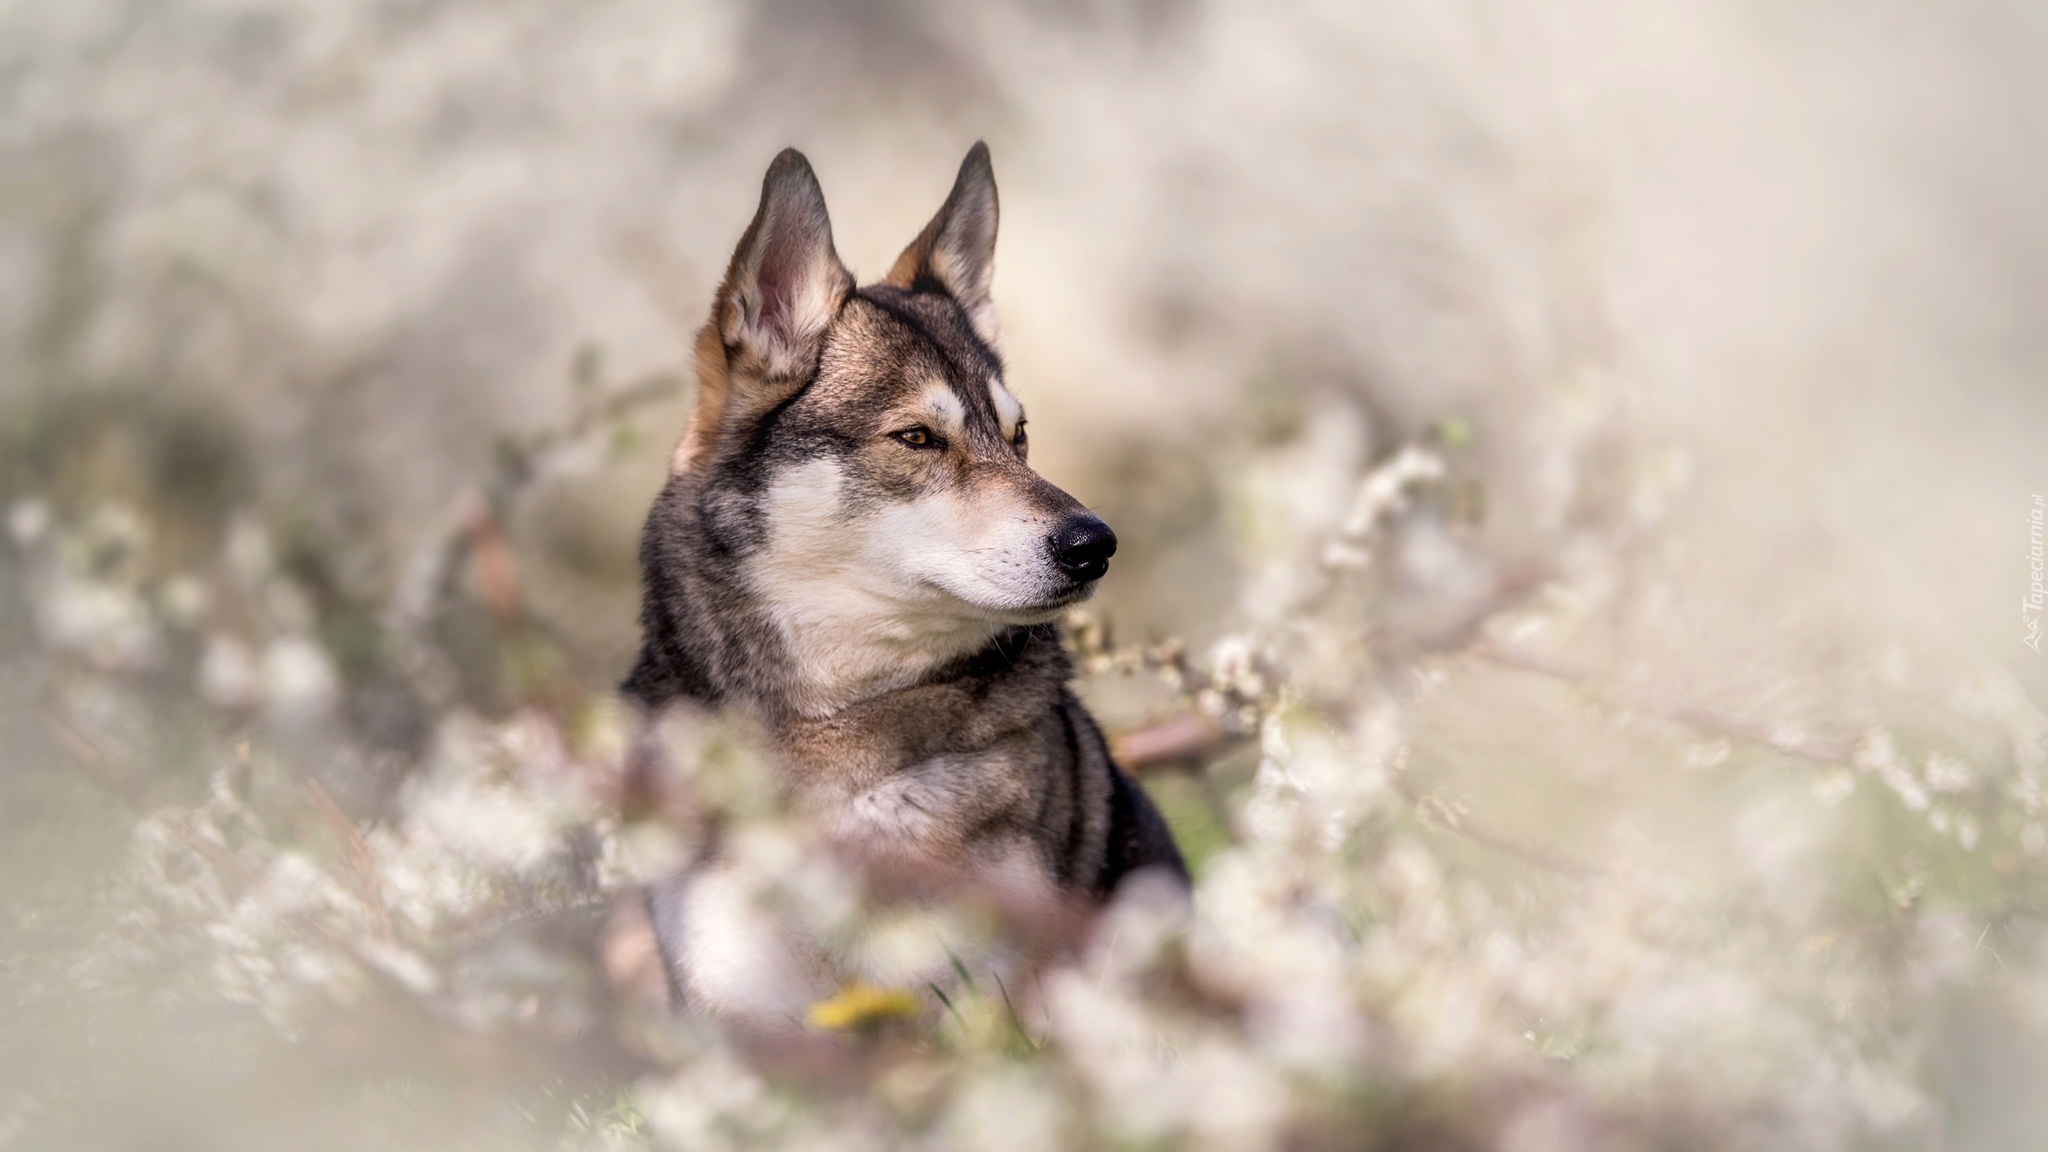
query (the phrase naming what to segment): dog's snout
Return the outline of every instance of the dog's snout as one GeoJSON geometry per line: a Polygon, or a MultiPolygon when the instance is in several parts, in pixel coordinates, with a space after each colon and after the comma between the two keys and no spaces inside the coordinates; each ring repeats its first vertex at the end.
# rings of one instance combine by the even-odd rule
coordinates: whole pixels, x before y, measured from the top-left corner
{"type": "Polygon", "coordinates": [[[1066,575],[1078,582],[1092,581],[1106,574],[1109,560],[1117,549],[1117,537],[1108,525],[1097,517],[1084,513],[1064,521],[1049,538],[1050,551],[1055,562],[1066,575]]]}

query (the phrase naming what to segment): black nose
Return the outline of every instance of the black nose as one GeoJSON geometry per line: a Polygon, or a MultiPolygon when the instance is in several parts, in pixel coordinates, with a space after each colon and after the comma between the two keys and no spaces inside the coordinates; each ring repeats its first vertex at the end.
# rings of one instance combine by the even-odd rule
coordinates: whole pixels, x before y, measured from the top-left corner
{"type": "Polygon", "coordinates": [[[1106,523],[1091,514],[1082,514],[1065,521],[1050,537],[1049,544],[1052,557],[1065,574],[1078,583],[1096,580],[1106,573],[1109,560],[1116,550],[1118,539],[1106,523]]]}

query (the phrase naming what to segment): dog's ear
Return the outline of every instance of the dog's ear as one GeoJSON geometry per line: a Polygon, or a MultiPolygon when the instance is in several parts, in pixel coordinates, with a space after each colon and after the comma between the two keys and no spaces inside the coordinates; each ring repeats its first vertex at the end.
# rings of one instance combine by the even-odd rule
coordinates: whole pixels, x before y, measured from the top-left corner
{"type": "Polygon", "coordinates": [[[713,306],[711,320],[699,334],[696,351],[699,391],[690,427],[672,459],[672,471],[681,472],[708,455],[722,428],[773,407],[802,385],[815,368],[824,333],[854,286],[854,279],[837,257],[822,189],[806,158],[794,149],[784,149],[767,170],[756,215],[739,242],[713,306]]]}
{"type": "Polygon", "coordinates": [[[882,282],[910,291],[936,290],[945,292],[963,307],[979,336],[993,344],[997,325],[990,293],[999,213],[997,192],[988,148],[984,142],[976,142],[963,160],[953,190],[932,220],[896,261],[882,282]]]}
{"type": "Polygon", "coordinates": [[[822,332],[835,316],[854,280],[836,255],[823,192],[806,158],[794,149],[784,149],[767,170],[757,213],[738,245],[719,294],[716,318],[725,343],[760,362],[759,375],[769,379],[806,378],[814,365],[822,332]]]}

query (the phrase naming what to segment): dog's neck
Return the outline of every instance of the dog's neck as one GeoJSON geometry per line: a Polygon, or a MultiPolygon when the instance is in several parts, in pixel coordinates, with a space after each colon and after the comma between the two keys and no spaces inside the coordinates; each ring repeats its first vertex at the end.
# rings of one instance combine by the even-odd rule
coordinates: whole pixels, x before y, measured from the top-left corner
{"type": "Polygon", "coordinates": [[[890,626],[864,614],[776,619],[772,612],[759,608],[753,622],[732,629],[733,619],[709,612],[695,618],[699,637],[711,641],[697,649],[680,651],[662,644],[652,628],[625,691],[653,709],[679,697],[746,710],[771,723],[826,720],[898,693],[977,675],[1012,664],[1025,646],[1059,645],[1056,625],[1027,626],[897,617],[890,626]],[[762,624],[775,622],[775,642],[764,643],[762,624]],[[715,666],[707,667],[696,652],[716,653],[715,666]]]}
{"type": "Polygon", "coordinates": [[[934,673],[990,646],[1004,629],[1000,624],[940,615],[890,612],[857,601],[823,608],[811,604],[803,613],[769,611],[770,618],[779,623],[786,660],[784,705],[792,714],[818,720],[879,696],[928,681],[934,673]]]}

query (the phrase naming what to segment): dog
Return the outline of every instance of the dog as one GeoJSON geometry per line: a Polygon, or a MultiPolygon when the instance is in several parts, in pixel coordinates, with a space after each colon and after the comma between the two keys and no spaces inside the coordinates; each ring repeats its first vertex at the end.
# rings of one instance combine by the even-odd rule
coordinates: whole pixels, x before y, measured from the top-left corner
{"type": "MultiPolygon", "coordinates": [[[[1094,593],[1118,544],[1111,527],[1029,467],[1025,409],[1006,383],[990,293],[999,204],[988,148],[975,144],[942,206],[879,282],[861,288],[836,254],[824,196],[808,160],[792,148],[776,157],[695,345],[698,399],[642,534],[644,644],[622,690],[651,712],[680,701],[743,712],[769,737],[790,809],[840,855],[872,875],[935,875],[1044,907],[1100,907],[1132,875],[1154,870],[1185,889],[1189,874],[1158,809],[1111,757],[1100,729],[1069,688],[1072,671],[1056,618],[1094,593]]],[[[762,1020],[790,1020],[833,986],[828,963],[800,945],[778,939],[714,858],[651,890],[648,906],[673,991],[686,1008],[762,1020]]]]}

